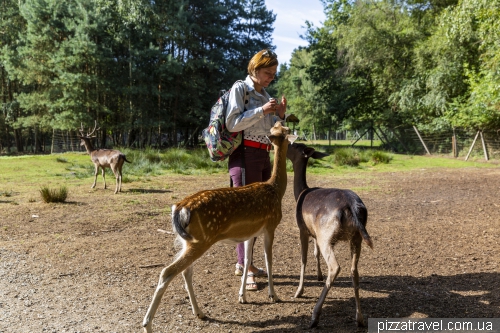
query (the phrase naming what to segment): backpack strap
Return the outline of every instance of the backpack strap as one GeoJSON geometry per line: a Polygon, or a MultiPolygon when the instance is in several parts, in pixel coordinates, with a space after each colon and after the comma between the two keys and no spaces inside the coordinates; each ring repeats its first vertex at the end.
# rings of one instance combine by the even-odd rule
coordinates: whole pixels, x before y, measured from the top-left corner
{"type": "MultiPolygon", "coordinates": [[[[245,174],[246,176],[245,165],[245,158],[244,145],[243,142],[239,148],[242,149],[241,156],[241,162],[240,166],[241,174],[242,186],[246,185],[246,179],[245,174]]],[[[248,101],[247,98],[248,93],[246,83],[242,80],[238,80],[234,83],[241,82],[242,82],[244,87],[244,97],[243,95],[244,101],[244,111],[246,111],[246,105],[248,101]]],[[[233,182],[231,176],[230,177],[230,187],[233,187],[233,182]]],[[[244,140],[244,131],[241,131],[242,135],[242,140],[244,140]]]]}

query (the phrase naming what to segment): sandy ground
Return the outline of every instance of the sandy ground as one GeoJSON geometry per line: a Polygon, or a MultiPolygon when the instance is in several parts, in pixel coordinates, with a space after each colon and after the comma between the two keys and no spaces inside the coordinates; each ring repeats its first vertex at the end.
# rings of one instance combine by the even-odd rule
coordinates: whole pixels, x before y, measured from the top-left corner
{"type": "MultiPolygon", "coordinates": [[[[0,332],[140,332],[142,320],[148,307],[162,267],[155,265],[171,263],[176,251],[173,245],[174,235],[171,230],[170,205],[199,190],[226,186],[228,175],[211,176],[161,176],[145,189],[139,184],[124,184],[122,194],[114,195],[112,186],[89,191],[89,186],[72,188],[66,204],[46,204],[38,200],[32,202],[20,192],[10,197],[0,197],[0,332]]],[[[359,268],[361,279],[361,307],[365,319],[403,317],[489,318],[500,317],[500,230],[500,169],[423,170],[395,173],[375,173],[365,176],[308,176],[309,186],[351,188],[361,196],[369,211],[368,231],[374,242],[374,251],[363,245],[359,268]]],[[[238,304],[239,277],[234,276],[235,252],[233,245],[216,244],[195,264],[194,285],[198,301],[207,318],[202,321],[194,317],[180,275],[173,281],[166,292],[152,325],[156,332],[306,332],[312,311],[324,284],[317,281],[311,245],[303,298],[293,299],[298,283],[300,264],[300,245],[294,215],[291,173],[283,205],[283,220],[277,229],[274,247],[274,277],[276,292],[282,301],[274,304],[268,301],[266,278],[258,278],[259,291],[247,293],[248,304],[238,304]]],[[[356,328],[353,292],[350,278],[349,247],[341,242],[335,249],[342,270],[325,302],[319,326],[314,332],[367,332],[366,328],[356,328]]],[[[265,268],[262,241],[259,237],[255,249],[255,262],[265,268]]]]}

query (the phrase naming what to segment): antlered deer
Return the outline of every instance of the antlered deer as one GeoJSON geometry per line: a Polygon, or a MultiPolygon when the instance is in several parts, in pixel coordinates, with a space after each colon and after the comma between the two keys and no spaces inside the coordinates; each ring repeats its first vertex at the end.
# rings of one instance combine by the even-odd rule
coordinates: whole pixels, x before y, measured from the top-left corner
{"type": "Polygon", "coordinates": [[[79,138],[81,139],[81,146],[85,146],[86,150],[95,166],[94,178],[94,182],[91,188],[95,188],[98,173],[100,167],[102,170],[102,175],[104,183],[104,189],[106,189],[105,168],[111,168],[116,180],[115,192],[113,193],[121,192],[122,176],[122,167],[125,162],[132,163],[127,160],[125,154],[117,150],[105,149],[95,149],[90,140],[96,137],[93,135],[95,131],[100,129],[96,129],[97,125],[96,121],[94,128],[90,133],[84,134],[83,124],[81,124],[80,134],[79,138]]]}
{"type": "Polygon", "coordinates": [[[358,326],[364,326],[359,297],[359,276],[357,266],[361,250],[361,245],[363,240],[372,248],[372,241],[365,228],[368,214],[364,204],[357,194],[350,190],[331,188],[309,188],[306,181],[306,171],[308,159],[312,157],[316,159],[322,158],[329,155],[317,151],[303,144],[294,143],[289,146],[286,156],[292,161],[294,172],[294,195],[297,202],[296,209],[296,221],[300,231],[301,253],[302,260],[299,286],[294,297],[300,297],[304,290],[304,276],[307,259],[309,236],[314,239],[314,254],[316,259],[318,280],[322,282],[323,276],[320,268],[319,253],[321,253],[327,263],[328,269],[328,276],[322,292],[314,308],[310,328],[317,326],[325,298],[340,270],[334,254],[334,246],[337,241],[349,241],[351,250],[351,275],[354,288],[354,293],[356,305],[356,319],[358,326]]]}
{"type": "Polygon", "coordinates": [[[245,241],[245,255],[244,268],[239,295],[239,303],[246,303],[245,290],[246,278],[252,257],[252,245],[256,236],[263,235],[264,239],[265,256],[269,287],[269,297],[272,302],[279,301],[274,290],[272,274],[272,248],[275,230],[282,218],[281,202],[286,190],[287,181],[286,164],[286,154],[289,142],[295,138],[288,135],[289,129],[278,122],[271,130],[270,139],[275,149],[275,156],[271,178],[266,182],[255,183],[241,187],[223,188],[212,190],[201,191],[187,197],[172,207],[172,220],[173,228],[177,235],[177,239],[182,245],[182,249],[171,264],[162,270],[160,274],[159,282],[150,305],[143,321],[144,332],[148,333],[152,332],[152,321],[165,290],[175,276],[182,272],[194,315],[200,318],[204,317],[203,312],[199,309],[192,286],[193,264],[200,257],[215,243],[224,240],[239,242],[245,241]]]}

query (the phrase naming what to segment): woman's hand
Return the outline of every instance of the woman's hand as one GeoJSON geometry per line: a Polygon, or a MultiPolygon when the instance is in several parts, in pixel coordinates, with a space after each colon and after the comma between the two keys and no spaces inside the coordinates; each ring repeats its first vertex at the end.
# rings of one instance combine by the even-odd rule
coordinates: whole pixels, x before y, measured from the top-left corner
{"type": "Polygon", "coordinates": [[[286,111],[287,100],[286,99],[283,94],[282,99],[280,104],[277,103],[276,99],[272,98],[263,106],[263,111],[264,115],[271,113],[275,113],[280,116],[281,119],[284,119],[284,115],[286,111]]]}
{"type": "Polygon", "coordinates": [[[263,111],[264,115],[265,115],[272,113],[276,113],[278,104],[275,98],[270,98],[268,103],[267,101],[267,103],[263,105],[263,111]]]}
{"type": "Polygon", "coordinates": [[[286,111],[287,105],[287,101],[284,95],[282,95],[281,103],[277,105],[277,106],[276,110],[278,114],[281,119],[284,119],[286,111]]]}

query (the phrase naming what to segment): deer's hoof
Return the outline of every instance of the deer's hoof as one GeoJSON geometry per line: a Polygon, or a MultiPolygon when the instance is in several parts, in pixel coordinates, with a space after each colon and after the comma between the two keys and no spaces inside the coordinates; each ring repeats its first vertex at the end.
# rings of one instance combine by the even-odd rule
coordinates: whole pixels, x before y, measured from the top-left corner
{"type": "Polygon", "coordinates": [[[319,320],[319,318],[315,318],[317,319],[313,319],[310,324],[309,327],[309,329],[317,327],[319,320]]]}
{"type": "Polygon", "coordinates": [[[274,303],[279,302],[280,302],[280,299],[275,295],[269,295],[270,302],[274,303]]]}
{"type": "Polygon", "coordinates": [[[357,327],[365,327],[363,316],[360,314],[358,315],[357,313],[356,318],[357,327]]]}
{"type": "Polygon", "coordinates": [[[143,333],[152,333],[152,331],[151,324],[146,325],[148,326],[144,326],[143,331],[143,333]]]}
{"type": "Polygon", "coordinates": [[[294,296],[294,298],[298,298],[302,296],[303,294],[303,289],[301,290],[297,290],[297,291],[294,296]]]}
{"type": "Polygon", "coordinates": [[[199,319],[204,319],[205,317],[204,313],[202,312],[198,312],[200,313],[196,314],[196,317],[199,319]]]}
{"type": "Polygon", "coordinates": [[[240,295],[239,298],[239,303],[244,304],[246,304],[247,303],[246,298],[242,295],[240,295]]]}

